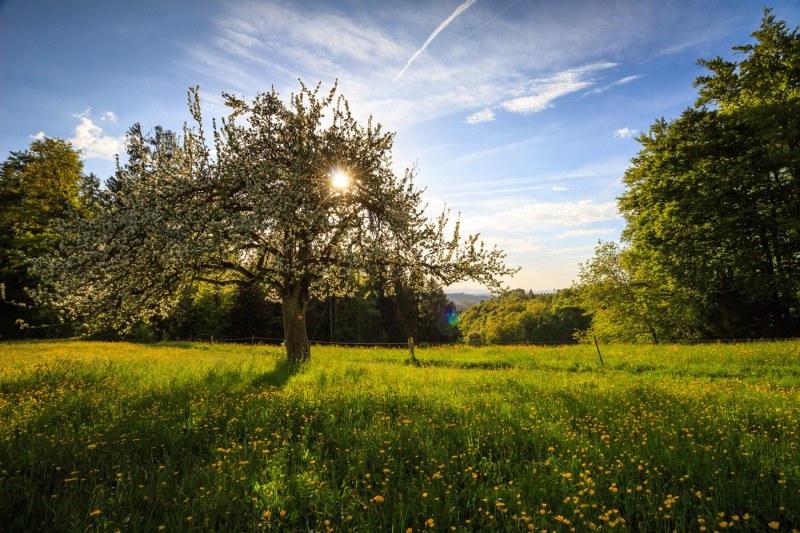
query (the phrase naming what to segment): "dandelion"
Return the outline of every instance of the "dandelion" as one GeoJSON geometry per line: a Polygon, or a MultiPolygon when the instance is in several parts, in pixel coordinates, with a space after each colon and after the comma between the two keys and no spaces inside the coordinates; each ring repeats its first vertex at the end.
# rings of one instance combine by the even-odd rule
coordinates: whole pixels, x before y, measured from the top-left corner
{"type": "Polygon", "coordinates": [[[101,514],[101,510],[99,509],[97,509],[89,513],[89,516],[93,517],[98,516],[101,514]]]}
{"type": "Polygon", "coordinates": [[[779,529],[780,526],[779,522],[775,521],[771,521],[773,522],[769,522],[768,525],[771,529],[775,530],[779,529]]]}

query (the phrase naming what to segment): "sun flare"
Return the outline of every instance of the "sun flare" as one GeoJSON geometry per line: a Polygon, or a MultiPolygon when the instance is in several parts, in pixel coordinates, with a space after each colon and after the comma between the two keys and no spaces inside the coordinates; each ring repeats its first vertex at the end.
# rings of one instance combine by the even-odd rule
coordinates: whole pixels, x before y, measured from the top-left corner
{"type": "Polygon", "coordinates": [[[344,172],[340,170],[337,170],[331,173],[332,184],[335,188],[339,189],[343,189],[347,188],[350,180],[348,175],[344,172]]]}

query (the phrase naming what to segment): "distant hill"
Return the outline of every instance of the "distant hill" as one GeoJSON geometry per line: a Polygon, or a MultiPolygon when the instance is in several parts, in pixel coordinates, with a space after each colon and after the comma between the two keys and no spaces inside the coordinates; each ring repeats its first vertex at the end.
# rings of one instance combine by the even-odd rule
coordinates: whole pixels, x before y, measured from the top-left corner
{"type": "Polygon", "coordinates": [[[491,294],[488,293],[484,294],[472,294],[460,292],[454,293],[446,293],[446,296],[455,304],[457,309],[459,312],[481,302],[491,298],[491,294]]]}

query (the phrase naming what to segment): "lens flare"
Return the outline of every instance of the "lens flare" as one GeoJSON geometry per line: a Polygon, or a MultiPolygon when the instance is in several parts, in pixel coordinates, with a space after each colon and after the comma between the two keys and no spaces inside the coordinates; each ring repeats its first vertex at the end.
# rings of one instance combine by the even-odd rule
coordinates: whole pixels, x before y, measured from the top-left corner
{"type": "Polygon", "coordinates": [[[344,171],[336,169],[331,172],[331,176],[332,184],[335,188],[340,189],[345,189],[349,184],[350,180],[348,175],[344,171]]]}
{"type": "Polygon", "coordinates": [[[459,320],[459,316],[458,312],[454,310],[455,311],[448,311],[446,315],[447,321],[450,326],[455,326],[457,325],[459,320]]]}

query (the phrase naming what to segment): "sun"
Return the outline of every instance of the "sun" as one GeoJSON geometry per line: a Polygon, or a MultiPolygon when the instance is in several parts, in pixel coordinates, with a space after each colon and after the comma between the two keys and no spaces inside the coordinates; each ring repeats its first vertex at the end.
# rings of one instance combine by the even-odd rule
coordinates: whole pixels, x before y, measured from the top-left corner
{"type": "Polygon", "coordinates": [[[350,180],[348,175],[344,172],[340,170],[336,170],[331,173],[332,184],[335,188],[339,189],[343,189],[347,188],[350,180]]]}

